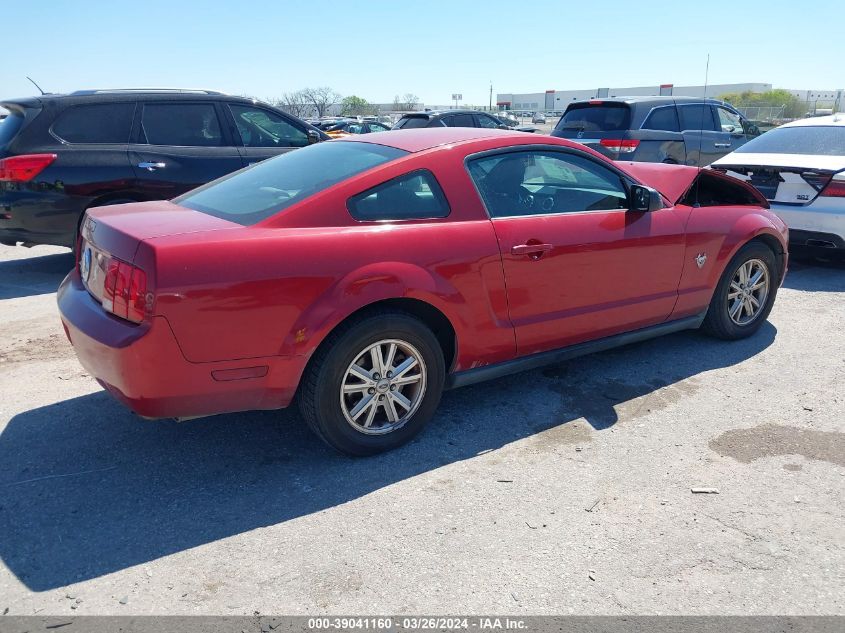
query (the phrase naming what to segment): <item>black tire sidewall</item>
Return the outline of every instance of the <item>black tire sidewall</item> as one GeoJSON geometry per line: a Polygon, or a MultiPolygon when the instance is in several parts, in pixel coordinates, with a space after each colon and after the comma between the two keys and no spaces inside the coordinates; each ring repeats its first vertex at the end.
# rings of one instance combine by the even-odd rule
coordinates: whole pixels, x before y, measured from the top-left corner
{"type": "Polygon", "coordinates": [[[319,433],[325,441],[338,450],[348,454],[360,456],[370,455],[395,448],[406,443],[418,434],[431,418],[438,407],[445,380],[445,368],[442,350],[434,334],[422,323],[410,315],[388,314],[366,319],[353,326],[333,342],[320,367],[313,401],[319,433]],[[347,367],[369,345],[383,339],[399,339],[407,342],[416,348],[422,356],[426,367],[426,392],[419,407],[410,420],[397,430],[384,435],[367,435],[355,430],[346,419],[340,408],[339,391],[347,367]]]}

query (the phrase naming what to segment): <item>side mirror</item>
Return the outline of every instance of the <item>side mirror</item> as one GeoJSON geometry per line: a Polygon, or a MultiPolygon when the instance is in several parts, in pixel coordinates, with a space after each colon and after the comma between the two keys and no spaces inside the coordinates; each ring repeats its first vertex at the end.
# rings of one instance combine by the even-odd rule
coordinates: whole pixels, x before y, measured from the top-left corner
{"type": "Polygon", "coordinates": [[[665,208],[661,194],[653,188],[641,185],[632,185],[630,189],[630,210],[636,212],[653,212],[665,208]]]}
{"type": "Polygon", "coordinates": [[[314,129],[310,129],[307,131],[308,143],[313,144],[318,142],[322,140],[320,134],[314,129]]]}
{"type": "Polygon", "coordinates": [[[498,129],[504,129],[506,130],[510,128],[506,125],[502,123],[498,125],[498,129]]]}

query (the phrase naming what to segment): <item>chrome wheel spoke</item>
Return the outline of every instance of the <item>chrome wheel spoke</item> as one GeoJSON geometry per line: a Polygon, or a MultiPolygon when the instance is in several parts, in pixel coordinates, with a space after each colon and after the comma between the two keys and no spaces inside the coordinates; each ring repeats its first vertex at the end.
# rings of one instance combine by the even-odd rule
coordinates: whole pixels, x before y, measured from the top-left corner
{"type": "Polygon", "coordinates": [[[386,372],[382,355],[381,345],[376,345],[370,349],[370,353],[373,367],[373,375],[378,374],[383,377],[386,372]]]}
{"type": "Polygon", "coordinates": [[[740,298],[734,302],[730,309],[729,313],[732,319],[736,319],[738,316],[740,310],[744,304],[743,300],[740,298]]]}
{"type": "Polygon", "coordinates": [[[365,410],[369,407],[372,408],[372,406],[376,400],[374,395],[367,395],[362,398],[349,413],[349,414],[353,419],[357,419],[362,413],[365,410]]]}
{"type": "Polygon", "coordinates": [[[365,428],[370,428],[374,420],[377,411],[379,407],[378,401],[374,399],[369,409],[364,425],[365,428]]]}
{"type": "Polygon", "coordinates": [[[416,374],[411,376],[405,375],[400,378],[394,379],[391,383],[397,386],[402,386],[410,384],[418,383],[422,378],[422,374],[416,374]]]}
{"type": "Polygon", "coordinates": [[[411,409],[412,405],[411,401],[402,394],[397,391],[391,393],[391,400],[396,402],[402,406],[406,411],[411,409]]]}
{"type": "Polygon", "coordinates": [[[386,358],[384,362],[385,371],[394,371],[395,373],[395,368],[393,366],[395,355],[398,346],[394,343],[390,343],[388,347],[388,353],[386,358]]]}
{"type": "Polygon", "coordinates": [[[418,363],[417,359],[410,355],[406,360],[401,363],[396,369],[394,373],[394,378],[399,379],[403,377],[409,370],[415,367],[418,363]]]}
{"type": "Polygon", "coordinates": [[[372,383],[371,373],[363,368],[356,364],[353,364],[348,371],[346,375],[354,375],[368,384],[372,383]]]}
{"type": "Polygon", "coordinates": [[[395,399],[389,395],[384,404],[385,411],[389,422],[393,423],[397,422],[400,418],[395,406],[395,399]]]}

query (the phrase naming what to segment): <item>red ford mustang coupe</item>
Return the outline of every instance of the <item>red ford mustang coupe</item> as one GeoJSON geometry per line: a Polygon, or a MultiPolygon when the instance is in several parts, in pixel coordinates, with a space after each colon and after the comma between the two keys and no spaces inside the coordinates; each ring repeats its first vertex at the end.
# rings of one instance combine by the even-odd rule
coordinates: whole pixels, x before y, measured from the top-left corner
{"type": "Polygon", "coordinates": [[[592,150],[562,139],[501,130],[443,128],[387,132],[322,143],[277,157],[204,186],[174,200],[104,207],[89,211],[80,233],[79,262],[58,290],[58,301],[65,330],[84,367],[111,393],[141,416],[184,418],[244,410],[283,408],[296,398],[305,419],[318,436],[340,451],[363,456],[399,446],[416,435],[433,415],[444,388],[457,387],[675,331],[700,327],[719,338],[738,339],[754,333],[767,317],[787,267],[786,228],[752,187],[717,172],[682,166],[611,162],[592,150]]]}

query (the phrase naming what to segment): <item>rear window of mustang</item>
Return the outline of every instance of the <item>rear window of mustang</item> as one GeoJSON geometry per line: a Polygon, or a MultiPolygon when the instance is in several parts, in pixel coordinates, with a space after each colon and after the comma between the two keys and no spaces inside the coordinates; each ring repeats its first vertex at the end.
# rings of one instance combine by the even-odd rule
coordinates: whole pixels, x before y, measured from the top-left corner
{"type": "Polygon", "coordinates": [[[174,200],[175,204],[243,225],[252,225],[280,212],[293,205],[352,176],[405,155],[405,151],[375,144],[358,142],[325,142],[286,153],[198,188],[174,200]]]}

